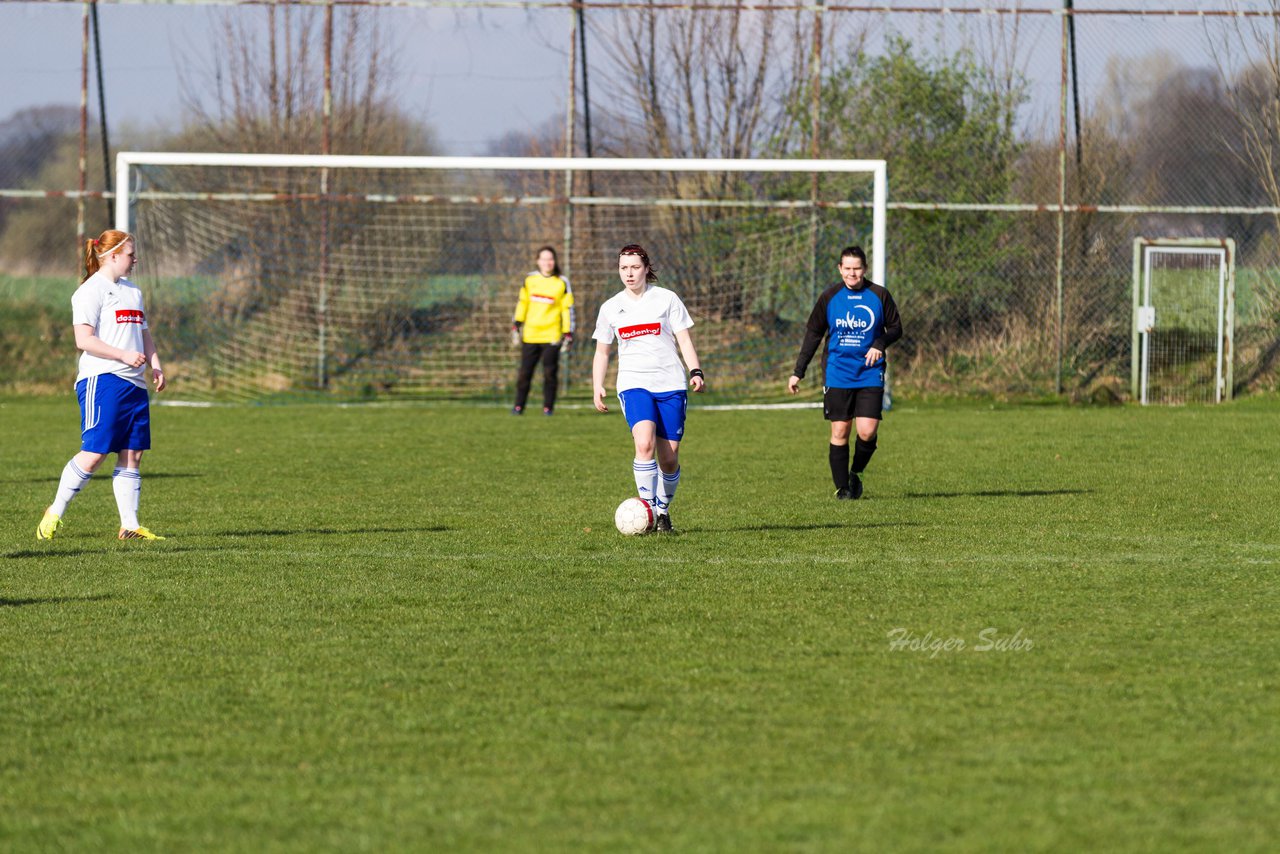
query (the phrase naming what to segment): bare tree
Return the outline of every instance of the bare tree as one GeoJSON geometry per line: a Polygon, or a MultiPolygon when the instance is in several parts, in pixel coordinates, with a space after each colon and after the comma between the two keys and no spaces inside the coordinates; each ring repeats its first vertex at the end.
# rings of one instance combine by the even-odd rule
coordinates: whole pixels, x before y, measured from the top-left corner
{"type": "Polygon", "coordinates": [[[644,8],[619,11],[592,30],[607,44],[613,73],[606,75],[604,112],[616,130],[602,141],[605,147],[621,153],[673,157],[748,157],[757,154],[779,128],[789,93],[804,82],[810,56],[812,19],[794,9],[725,7],[721,9],[644,8]]]}
{"type": "MultiPolygon", "coordinates": [[[[1280,0],[1268,0],[1270,15],[1250,17],[1237,16],[1222,36],[1210,40],[1211,52],[1220,72],[1228,102],[1240,127],[1242,158],[1250,167],[1254,178],[1272,207],[1280,207],[1280,35],[1280,0]]],[[[1259,383],[1274,383],[1274,367],[1280,360],[1280,332],[1274,320],[1261,322],[1255,329],[1238,330],[1237,353],[1245,354],[1252,367],[1243,377],[1237,373],[1237,386],[1246,387],[1259,383]]],[[[1271,308],[1254,310],[1259,317],[1276,317],[1280,299],[1280,282],[1268,273],[1255,286],[1256,305],[1271,308]]],[[[1280,214],[1272,214],[1272,241],[1257,241],[1266,251],[1254,250],[1258,266],[1268,270],[1280,255],[1280,214]]]]}
{"type": "MultiPolygon", "coordinates": [[[[1272,206],[1280,206],[1280,176],[1277,169],[1280,164],[1280,0],[1269,0],[1271,17],[1236,17],[1222,36],[1209,42],[1223,82],[1227,99],[1239,123],[1242,139],[1243,156],[1272,206]]],[[[1280,216],[1276,216],[1276,226],[1280,231],[1280,216]]]]}
{"type": "MultiPolygon", "coordinates": [[[[771,152],[809,151],[809,135],[798,146],[789,146],[783,132],[791,128],[790,112],[820,65],[823,44],[830,38],[817,24],[822,12],[768,0],[748,7],[735,4],[684,9],[657,3],[615,10],[593,10],[587,29],[604,49],[593,51],[592,85],[593,129],[597,150],[612,155],[675,158],[751,158],[771,152]]],[[[759,215],[750,227],[734,225],[747,214],[722,208],[691,208],[627,212],[627,229],[645,239],[685,298],[706,315],[740,316],[751,309],[751,300],[741,296],[758,277],[758,270],[745,279],[738,265],[747,263],[751,229],[768,228],[759,215]],[[735,293],[728,300],[713,295],[735,293]]],[[[759,198],[761,175],[673,173],[627,177],[596,173],[594,193],[607,195],[614,184],[629,180],[646,182],[640,192],[658,192],[674,198],[759,198]]]]}
{"type": "MultiPolygon", "coordinates": [[[[179,144],[218,150],[316,154],[322,150],[324,118],[325,40],[324,9],[272,4],[261,10],[240,8],[217,13],[215,31],[220,44],[206,65],[179,69],[182,97],[190,118],[179,144]]],[[[332,10],[330,149],[331,153],[394,154],[428,153],[434,145],[427,127],[397,109],[392,83],[397,77],[396,49],[372,9],[332,10]]]]}

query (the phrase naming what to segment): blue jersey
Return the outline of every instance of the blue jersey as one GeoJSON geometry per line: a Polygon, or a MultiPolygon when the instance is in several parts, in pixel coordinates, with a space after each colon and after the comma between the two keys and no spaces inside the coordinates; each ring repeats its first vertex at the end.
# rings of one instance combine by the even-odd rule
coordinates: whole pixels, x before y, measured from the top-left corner
{"type": "Polygon", "coordinates": [[[886,359],[882,357],[870,366],[866,364],[867,352],[873,348],[884,352],[889,345],[901,337],[902,328],[896,305],[888,291],[884,287],[865,281],[858,289],[849,288],[841,282],[826,289],[820,297],[809,318],[794,374],[801,379],[820,342],[826,337],[825,386],[831,388],[854,388],[883,387],[886,359]]]}

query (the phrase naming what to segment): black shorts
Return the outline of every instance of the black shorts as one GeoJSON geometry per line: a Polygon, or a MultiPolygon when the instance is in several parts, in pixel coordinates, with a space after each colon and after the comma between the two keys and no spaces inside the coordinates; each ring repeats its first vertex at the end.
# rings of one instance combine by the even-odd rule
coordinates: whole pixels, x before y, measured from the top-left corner
{"type": "Polygon", "coordinates": [[[881,419],[884,387],[866,387],[864,388],[824,388],[823,406],[825,419],[829,421],[852,421],[855,417],[881,419]]]}

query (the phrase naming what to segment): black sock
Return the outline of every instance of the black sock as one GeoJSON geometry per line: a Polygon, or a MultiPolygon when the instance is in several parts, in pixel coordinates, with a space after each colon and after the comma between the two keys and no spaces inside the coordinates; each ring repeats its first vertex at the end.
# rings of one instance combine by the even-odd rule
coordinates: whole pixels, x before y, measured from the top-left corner
{"type": "Polygon", "coordinates": [[[856,475],[864,471],[876,449],[877,445],[877,437],[873,437],[870,441],[865,441],[859,437],[855,441],[855,448],[853,459],[851,472],[856,475]]]}
{"type": "Polygon", "coordinates": [[[847,444],[843,445],[830,444],[829,449],[829,461],[833,480],[837,490],[844,490],[849,488],[849,449],[847,444]]]}

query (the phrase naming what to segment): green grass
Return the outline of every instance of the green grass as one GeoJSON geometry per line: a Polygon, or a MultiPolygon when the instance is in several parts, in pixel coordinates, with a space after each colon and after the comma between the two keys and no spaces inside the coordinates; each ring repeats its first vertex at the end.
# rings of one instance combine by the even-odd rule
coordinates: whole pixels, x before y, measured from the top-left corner
{"type": "Polygon", "coordinates": [[[1275,519],[1280,403],[1253,399],[1215,408],[903,407],[889,414],[862,502],[832,501],[821,416],[815,411],[691,411],[674,538],[622,538],[611,527],[611,508],[632,491],[629,442],[622,418],[566,408],[550,419],[461,406],[155,408],[155,447],[144,460],[143,522],[170,537],[161,543],[117,542],[111,484],[100,474],[71,507],[58,540],[37,544],[33,529],[79,436],[73,398],[0,401],[0,537],[0,846],[8,850],[1064,850],[1269,850],[1280,833],[1280,539],[1275,519]],[[893,629],[964,649],[892,649],[893,629]],[[979,651],[984,629],[1025,648],[979,651]]]}
{"type": "MultiPolygon", "coordinates": [[[[414,307],[424,308],[455,299],[474,299],[480,296],[504,295],[513,289],[511,283],[500,278],[471,275],[432,275],[414,283],[414,288],[407,298],[414,307]]],[[[70,315],[70,298],[80,283],[77,277],[29,276],[14,276],[0,273],[0,304],[27,303],[53,308],[70,315]]],[[[215,276],[168,277],[158,281],[143,269],[133,279],[145,289],[147,299],[169,304],[199,303],[221,287],[221,281],[215,276]]]]}

